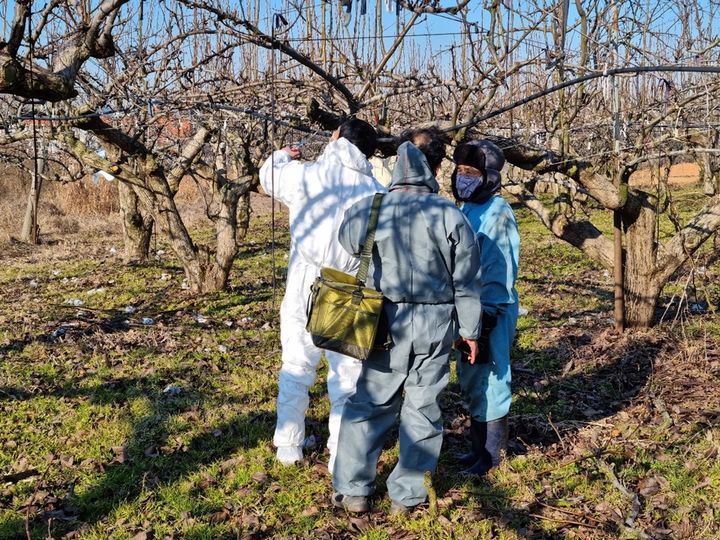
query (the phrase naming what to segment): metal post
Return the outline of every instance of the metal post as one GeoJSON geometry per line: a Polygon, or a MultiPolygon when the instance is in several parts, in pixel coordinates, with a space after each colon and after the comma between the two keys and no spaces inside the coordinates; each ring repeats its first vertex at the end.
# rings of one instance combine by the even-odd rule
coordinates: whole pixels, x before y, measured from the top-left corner
{"type": "MultiPolygon", "coordinates": [[[[624,288],[624,272],[622,228],[622,208],[616,208],[613,213],[614,239],[614,317],[615,329],[622,333],[625,329],[624,288]]],[[[615,159],[615,184],[619,193],[622,188],[620,164],[620,100],[617,76],[612,74],[613,110],[613,151],[615,159]]],[[[617,66],[619,55],[619,28],[617,0],[613,0],[613,49],[614,62],[617,66]]]]}

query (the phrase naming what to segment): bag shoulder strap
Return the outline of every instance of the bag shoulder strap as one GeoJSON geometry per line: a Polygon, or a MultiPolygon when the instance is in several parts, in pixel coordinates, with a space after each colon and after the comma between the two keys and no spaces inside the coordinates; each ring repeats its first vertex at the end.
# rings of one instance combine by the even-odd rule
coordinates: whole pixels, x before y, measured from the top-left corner
{"type": "Polygon", "coordinates": [[[376,193],[373,199],[365,237],[361,254],[361,263],[356,278],[364,287],[367,277],[371,255],[374,244],[375,233],[379,216],[379,212],[384,193],[376,193]]]}

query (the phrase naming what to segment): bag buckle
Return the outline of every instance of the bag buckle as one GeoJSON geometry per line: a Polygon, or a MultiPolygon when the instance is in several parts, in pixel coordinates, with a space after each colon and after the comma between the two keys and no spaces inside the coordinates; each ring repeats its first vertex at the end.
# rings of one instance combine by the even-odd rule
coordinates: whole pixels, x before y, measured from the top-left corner
{"type": "Polygon", "coordinates": [[[352,303],[355,305],[359,305],[363,298],[363,293],[361,288],[357,288],[359,289],[355,289],[352,293],[352,303]]]}

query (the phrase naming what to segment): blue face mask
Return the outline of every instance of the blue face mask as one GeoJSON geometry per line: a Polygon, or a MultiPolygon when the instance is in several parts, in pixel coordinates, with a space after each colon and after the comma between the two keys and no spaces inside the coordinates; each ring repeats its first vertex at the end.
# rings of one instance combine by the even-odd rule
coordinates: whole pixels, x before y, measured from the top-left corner
{"type": "Polygon", "coordinates": [[[464,200],[470,200],[476,192],[481,191],[485,183],[485,176],[456,175],[456,189],[460,198],[464,200]]]}
{"type": "Polygon", "coordinates": [[[473,175],[462,175],[458,174],[455,178],[455,188],[458,198],[463,201],[478,202],[482,202],[494,193],[498,191],[500,186],[499,179],[496,183],[486,175],[477,176],[473,175]]]}

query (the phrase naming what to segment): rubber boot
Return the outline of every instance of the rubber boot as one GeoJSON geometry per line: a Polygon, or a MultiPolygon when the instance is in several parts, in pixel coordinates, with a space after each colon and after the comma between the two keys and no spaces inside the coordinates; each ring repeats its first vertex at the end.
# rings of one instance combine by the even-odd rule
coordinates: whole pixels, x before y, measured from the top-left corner
{"type": "Polygon", "coordinates": [[[499,464],[507,448],[508,434],[508,416],[503,417],[489,422],[475,422],[471,425],[473,442],[477,436],[478,442],[482,441],[482,449],[479,457],[476,462],[461,474],[468,476],[481,476],[487,473],[491,469],[499,464]]]}
{"type": "Polygon", "coordinates": [[[480,458],[485,445],[485,423],[471,418],[470,434],[471,444],[471,448],[469,452],[465,453],[459,453],[455,455],[456,460],[462,465],[468,467],[474,465],[480,458]]]}

